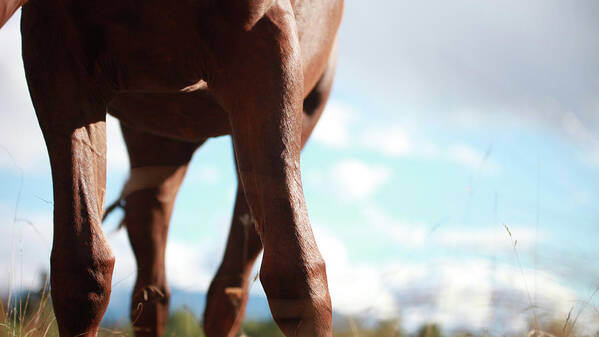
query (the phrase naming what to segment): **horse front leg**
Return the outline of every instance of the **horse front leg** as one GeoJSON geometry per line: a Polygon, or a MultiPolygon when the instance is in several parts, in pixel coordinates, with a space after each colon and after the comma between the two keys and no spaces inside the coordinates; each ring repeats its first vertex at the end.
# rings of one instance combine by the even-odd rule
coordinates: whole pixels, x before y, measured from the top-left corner
{"type": "Polygon", "coordinates": [[[113,267],[115,261],[101,227],[101,215],[103,211],[105,176],[105,124],[103,120],[92,122],[85,122],[82,126],[64,129],[50,126],[46,118],[48,109],[38,107],[38,114],[49,152],[52,169],[54,196],[54,231],[51,258],[51,297],[60,335],[64,337],[75,336],[96,336],[103,315],[109,302],[113,267]]]}
{"type": "Polygon", "coordinates": [[[54,194],[54,231],[51,258],[51,297],[61,337],[74,336],[95,336],[109,301],[113,268],[115,261],[101,227],[101,216],[103,209],[105,174],[105,129],[104,120],[68,130],[58,131],[53,128],[44,128],[44,134],[50,156],[52,171],[54,194]]]}
{"type": "Polygon", "coordinates": [[[100,79],[92,77],[86,69],[76,46],[67,47],[67,37],[61,17],[52,15],[37,6],[45,5],[44,1],[30,4],[24,8],[22,18],[23,59],[30,93],[47,147],[52,171],[54,208],[53,244],[51,254],[51,296],[59,332],[61,337],[83,336],[96,336],[100,323],[109,301],[111,290],[111,280],[115,260],[101,226],[101,221],[104,205],[106,170],[106,141],[105,126],[106,104],[112,95],[111,89],[99,87],[100,79]],[[41,25],[48,29],[38,29],[41,25]]]}
{"type": "MultiPolygon", "coordinates": [[[[239,181],[233,216],[223,259],[219,268],[210,285],[204,317],[204,327],[207,336],[235,336],[242,323],[249,294],[250,274],[256,258],[262,249],[262,244],[249,209],[241,181],[239,181]]],[[[336,53],[333,53],[325,71],[316,85],[304,100],[303,106],[302,137],[302,149],[308,140],[324,109],[332,87],[336,63],[336,53]]]]}
{"type": "Polygon", "coordinates": [[[101,320],[109,301],[113,268],[115,261],[101,227],[101,219],[104,205],[106,148],[104,112],[101,105],[90,103],[91,99],[72,95],[75,91],[63,82],[40,85],[42,81],[30,82],[30,89],[40,125],[47,145],[52,170],[54,205],[54,230],[51,257],[51,295],[60,335],[64,337],[75,336],[96,336],[101,320]]]}
{"type": "Polygon", "coordinates": [[[264,254],[260,272],[260,278],[268,299],[273,317],[286,336],[331,336],[331,306],[327,283],[325,265],[312,234],[302,188],[300,169],[300,159],[302,124],[303,72],[296,26],[290,5],[283,2],[274,5],[266,16],[240,38],[231,58],[223,56],[224,68],[235,77],[216,78],[214,83],[210,83],[229,113],[239,173],[248,203],[257,224],[257,231],[264,247],[264,254]]]}

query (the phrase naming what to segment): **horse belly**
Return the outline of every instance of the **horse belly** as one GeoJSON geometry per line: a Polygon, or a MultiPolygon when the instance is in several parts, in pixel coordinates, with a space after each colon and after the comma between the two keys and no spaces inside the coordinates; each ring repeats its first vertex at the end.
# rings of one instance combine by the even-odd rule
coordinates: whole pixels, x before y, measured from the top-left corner
{"type": "Polygon", "coordinates": [[[207,90],[200,90],[195,92],[185,93],[125,93],[117,95],[110,103],[108,107],[108,112],[119,119],[129,127],[168,138],[191,142],[199,142],[211,137],[223,136],[230,133],[230,126],[227,114],[207,90]]]}

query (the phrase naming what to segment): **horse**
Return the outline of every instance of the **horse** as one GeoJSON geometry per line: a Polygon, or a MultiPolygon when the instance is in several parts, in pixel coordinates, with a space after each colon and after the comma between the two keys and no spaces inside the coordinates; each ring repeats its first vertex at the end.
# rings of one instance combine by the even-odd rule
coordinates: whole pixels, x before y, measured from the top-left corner
{"type": "Polygon", "coordinates": [[[115,259],[101,226],[104,209],[106,169],[106,144],[105,121],[107,112],[120,119],[131,161],[131,177],[123,191],[126,227],[137,259],[138,275],[133,296],[136,336],[158,336],[164,331],[168,302],[168,289],[164,275],[164,249],[174,198],[193,151],[208,138],[228,134],[232,136],[239,184],[233,220],[223,261],[209,289],[205,320],[206,336],[233,336],[240,324],[247,295],[249,270],[259,251],[263,249],[260,277],[274,320],[286,336],[331,336],[332,310],[324,263],[311,230],[301,182],[300,152],[317,121],[328,96],[335,67],[335,41],[342,14],[343,0],[184,0],[174,3],[128,0],[83,1],[69,0],[0,0],[0,25],[22,6],[21,28],[23,61],[30,94],[49,154],[52,172],[54,204],[54,231],[51,258],[51,296],[60,336],[96,336],[111,294],[111,280],[115,259]]]}

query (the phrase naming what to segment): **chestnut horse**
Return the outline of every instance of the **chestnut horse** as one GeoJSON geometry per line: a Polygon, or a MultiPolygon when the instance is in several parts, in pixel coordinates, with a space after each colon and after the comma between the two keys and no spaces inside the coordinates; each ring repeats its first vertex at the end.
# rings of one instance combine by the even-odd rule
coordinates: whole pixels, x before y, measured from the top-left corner
{"type": "Polygon", "coordinates": [[[232,136],[240,185],[224,261],[210,287],[205,326],[207,336],[233,336],[244,312],[238,308],[247,300],[248,271],[260,248],[264,249],[260,275],[273,317],[286,336],[331,336],[331,306],[324,263],[312,234],[303,193],[300,170],[300,151],[319,116],[329,91],[334,66],[331,60],[342,10],[342,0],[183,0],[178,2],[122,0],[29,0],[0,0],[0,25],[23,4],[21,28],[23,45],[22,52],[29,89],[50,157],[54,194],[54,232],[51,259],[51,293],[60,336],[95,336],[109,300],[114,258],[101,227],[104,204],[106,169],[105,119],[107,111],[121,119],[131,158],[132,176],[125,189],[127,227],[138,261],[139,274],[136,284],[136,335],[158,335],[163,331],[168,294],[164,276],[164,242],[174,198],[192,151],[207,138],[227,134],[232,136]],[[238,297],[237,307],[228,298],[238,297]]]}

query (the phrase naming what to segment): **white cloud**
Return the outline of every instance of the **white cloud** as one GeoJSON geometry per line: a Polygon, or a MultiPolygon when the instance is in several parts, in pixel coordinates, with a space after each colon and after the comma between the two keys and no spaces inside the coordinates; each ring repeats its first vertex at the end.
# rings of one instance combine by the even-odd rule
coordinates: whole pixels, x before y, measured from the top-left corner
{"type": "Polygon", "coordinates": [[[332,169],[330,174],[341,196],[353,200],[362,200],[367,198],[373,194],[377,189],[389,179],[391,172],[388,167],[381,165],[374,165],[368,164],[356,159],[347,159],[336,164],[332,169]]]}
{"type": "Polygon", "coordinates": [[[340,102],[335,100],[331,100],[327,104],[322,116],[317,125],[311,138],[324,145],[335,148],[346,148],[350,145],[352,136],[350,132],[350,127],[356,118],[356,114],[351,108],[340,102]]]}
{"type": "Polygon", "coordinates": [[[440,267],[439,273],[443,276],[443,287],[439,292],[437,298],[437,306],[436,311],[433,315],[433,321],[439,322],[443,326],[448,326],[455,325],[460,318],[471,327],[478,329],[485,328],[491,318],[491,311],[493,310],[492,297],[492,285],[489,281],[486,268],[486,264],[482,266],[478,263],[468,263],[458,266],[454,264],[450,266],[445,265],[440,267]]]}
{"type": "Polygon", "coordinates": [[[179,288],[187,290],[206,291],[215,272],[219,262],[220,255],[215,253],[215,251],[221,251],[212,244],[191,245],[175,241],[170,241],[167,246],[166,258],[167,260],[167,276],[170,284],[179,288]]]}
{"type": "Polygon", "coordinates": [[[491,159],[490,158],[490,152],[488,151],[484,153],[466,144],[457,144],[449,147],[446,154],[448,159],[471,170],[487,174],[494,174],[500,171],[500,166],[491,159]]]}
{"type": "Polygon", "coordinates": [[[367,148],[372,149],[387,156],[393,157],[402,156],[412,156],[433,157],[439,154],[439,148],[434,144],[430,142],[422,140],[417,140],[406,128],[396,124],[388,126],[382,126],[372,127],[364,132],[362,136],[363,145],[367,148]]]}
{"type": "Polygon", "coordinates": [[[474,250],[478,252],[485,252],[504,251],[511,252],[514,247],[514,244],[517,239],[516,248],[519,250],[532,248],[538,242],[543,240],[543,233],[536,233],[534,229],[529,227],[510,225],[509,228],[513,238],[510,237],[505,228],[498,226],[494,228],[474,229],[476,228],[466,229],[447,228],[438,230],[435,234],[434,239],[437,243],[447,247],[458,248],[466,250],[474,250]]]}
{"type": "MultiPolygon", "coordinates": [[[[402,309],[403,325],[410,330],[425,322],[439,322],[445,329],[465,328],[473,330],[485,330],[493,334],[523,331],[534,315],[544,320],[557,319],[564,321],[568,312],[578,299],[577,293],[568,288],[552,275],[538,270],[523,269],[511,265],[491,263],[487,260],[473,259],[458,261],[447,258],[426,262],[423,272],[422,266],[416,268],[417,276],[406,282],[401,281],[414,265],[409,263],[404,265],[398,263],[396,269],[404,269],[401,275],[387,282],[394,293],[402,309]]],[[[597,327],[588,312],[584,314],[580,326],[590,329],[597,327]]],[[[582,308],[577,304],[575,312],[582,308]]]]}
{"type": "Polygon", "coordinates": [[[484,259],[470,258],[459,261],[450,257],[425,260],[418,262],[398,258],[391,262],[378,263],[354,262],[349,259],[347,247],[337,236],[315,223],[314,228],[316,240],[327,265],[328,280],[334,310],[345,315],[375,318],[401,317],[403,327],[412,330],[427,322],[438,322],[446,329],[465,328],[475,330],[486,330],[494,334],[524,331],[534,315],[545,320],[565,320],[570,309],[574,306],[573,313],[583,312],[578,325],[586,331],[599,327],[594,319],[592,309],[585,309],[578,293],[563,284],[564,281],[545,271],[528,269],[509,264],[495,263],[484,259]]]}
{"type": "Polygon", "coordinates": [[[563,115],[562,122],[563,129],[568,136],[575,140],[579,148],[581,160],[592,166],[599,166],[599,137],[596,132],[596,130],[594,131],[579,118],[576,114],[570,112],[563,115]]]}
{"type": "Polygon", "coordinates": [[[366,131],[363,136],[364,140],[364,143],[367,147],[375,149],[386,155],[393,156],[407,155],[413,151],[413,146],[412,141],[405,130],[404,130],[398,126],[384,129],[371,129],[366,131]]]}
{"type": "Polygon", "coordinates": [[[402,246],[407,247],[418,247],[424,245],[429,237],[430,230],[426,225],[401,221],[393,219],[389,216],[381,209],[372,205],[367,205],[363,210],[364,217],[369,219],[369,226],[378,231],[383,236],[391,239],[402,246]]]}

